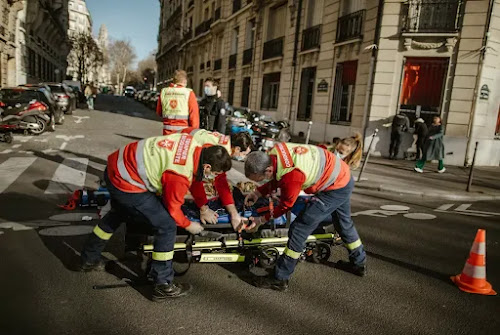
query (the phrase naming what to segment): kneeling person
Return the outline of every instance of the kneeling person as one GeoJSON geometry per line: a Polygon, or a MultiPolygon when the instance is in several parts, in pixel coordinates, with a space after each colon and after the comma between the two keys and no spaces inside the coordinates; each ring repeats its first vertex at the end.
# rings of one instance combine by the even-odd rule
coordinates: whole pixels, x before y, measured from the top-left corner
{"type": "MultiPolygon", "coordinates": [[[[256,286],[278,290],[287,290],[288,282],[304,249],[307,238],[328,216],[332,216],[335,228],[340,235],[349,252],[349,262],[338,262],[337,266],[360,276],[364,276],[366,255],[362,244],[351,218],[350,200],[354,184],[348,165],[331,152],[313,145],[305,145],[286,143],[279,143],[267,154],[260,152],[254,152],[248,155],[245,165],[245,173],[247,177],[256,182],[271,180],[246,198],[246,204],[254,203],[259,197],[268,195],[277,188],[281,188],[280,203],[274,210],[274,217],[279,217],[291,209],[302,190],[314,196],[303,211],[291,225],[289,232],[289,240],[283,255],[278,260],[274,276],[256,282],[256,286]]],[[[250,229],[255,229],[269,220],[270,213],[263,217],[252,218],[254,222],[250,229]]]]}
{"type": "Polygon", "coordinates": [[[193,137],[187,134],[175,134],[166,136],[150,138],[130,144],[110,155],[104,177],[110,194],[111,209],[102,219],[88,239],[82,252],[81,271],[103,270],[104,266],[101,260],[101,254],[107,242],[123,221],[124,214],[144,216],[155,229],[151,274],[155,282],[152,300],[157,301],[185,295],[190,287],[186,285],[173,283],[174,274],[172,263],[177,226],[184,228],[193,234],[199,234],[204,228],[198,223],[189,221],[183,213],[181,207],[184,202],[184,198],[194,180],[210,179],[231,169],[231,158],[226,149],[220,146],[202,148],[196,145],[193,137]],[[156,196],[161,193],[161,200],[156,196]]]}

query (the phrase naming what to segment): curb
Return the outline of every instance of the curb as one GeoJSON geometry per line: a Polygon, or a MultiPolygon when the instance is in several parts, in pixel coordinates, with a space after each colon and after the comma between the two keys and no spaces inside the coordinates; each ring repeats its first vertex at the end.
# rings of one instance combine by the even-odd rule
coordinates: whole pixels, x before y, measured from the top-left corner
{"type": "Polygon", "coordinates": [[[361,189],[376,191],[383,193],[398,194],[403,194],[418,197],[431,199],[441,199],[457,201],[481,201],[500,200],[500,195],[493,195],[471,194],[471,195],[451,193],[433,192],[428,193],[420,191],[416,191],[394,187],[387,185],[382,184],[374,185],[364,184],[361,182],[357,182],[355,188],[356,192],[356,188],[361,189]]]}

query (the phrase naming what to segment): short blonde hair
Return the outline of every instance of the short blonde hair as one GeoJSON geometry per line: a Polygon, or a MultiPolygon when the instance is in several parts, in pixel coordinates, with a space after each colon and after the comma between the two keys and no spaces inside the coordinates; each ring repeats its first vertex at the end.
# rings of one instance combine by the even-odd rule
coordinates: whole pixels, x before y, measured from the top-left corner
{"type": "Polygon", "coordinates": [[[184,81],[187,81],[187,75],[186,71],[182,70],[176,70],[174,75],[173,82],[176,84],[178,84],[184,81]]]}

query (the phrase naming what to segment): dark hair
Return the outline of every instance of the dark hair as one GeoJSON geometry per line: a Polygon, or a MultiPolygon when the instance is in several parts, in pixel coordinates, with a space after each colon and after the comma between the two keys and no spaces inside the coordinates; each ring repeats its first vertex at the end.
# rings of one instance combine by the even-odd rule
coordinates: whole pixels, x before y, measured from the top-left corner
{"type": "Polygon", "coordinates": [[[334,137],[332,141],[333,144],[336,145],[342,140],[338,137],[334,137]]]}
{"type": "Polygon", "coordinates": [[[231,145],[234,147],[239,147],[241,151],[245,151],[250,147],[252,151],[253,149],[253,142],[251,137],[249,133],[247,132],[242,132],[232,135],[231,141],[231,145]]]}
{"type": "Polygon", "coordinates": [[[206,78],[204,82],[206,83],[207,82],[211,82],[213,85],[218,87],[219,85],[218,81],[214,78],[213,77],[210,77],[206,78]]]}
{"type": "Polygon", "coordinates": [[[206,148],[202,149],[200,161],[201,162],[200,166],[203,164],[207,164],[211,165],[211,170],[214,172],[226,172],[230,170],[232,166],[231,156],[225,148],[221,146],[213,146],[206,148]]]}

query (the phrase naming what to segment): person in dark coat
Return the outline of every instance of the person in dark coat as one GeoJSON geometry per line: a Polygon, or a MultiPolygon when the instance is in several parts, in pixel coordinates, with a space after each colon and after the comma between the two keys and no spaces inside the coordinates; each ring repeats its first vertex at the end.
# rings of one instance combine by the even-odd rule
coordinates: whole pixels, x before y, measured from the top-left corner
{"type": "Polygon", "coordinates": [[[422,118],[418,118],[415,122],[415,130],[414,134],[417,135],[416,146],[416,161],[420,160],[423,156],[425,140],[426,140],[428,133],[428,128],[423,119],[422,118]]]}
{"type": "Polygon", "coordinates": [[[390,154],[389,159],[397,159],[403,133],[408,131],[409,127],[409,118],[401,112],[393,118],[391,133],[390,154]]]}
{"type": "Polygon", "coordinates": [[[212,78],[206,78],[205,83],[204,90],[205,96],[200,102],[200,108],[204,114],[200,115],[206,120],[206,125],[205,129],[211,131],[216,131],[223,134],[226,132],[226,122],[227,112],[226,103],[219,97],[218,92],[218,83],[212,78]]]}
{"type": "Polygon", "coordinates": [[[437,116],[433,117],[433,122],[429,128],[428,135],[426,140],[424,146],[423,156],[421,160],[417,161],[416,165],[414,169],[416,172],[423,173],[423,168],[426,162],[426,161],[437,160],[439,161],[438,168],[438,173],[442,173],[446,170],[443,162],[445,153],[443,140],[444,132],[443,128],[441,124],[441,118],[437,116]]]}

